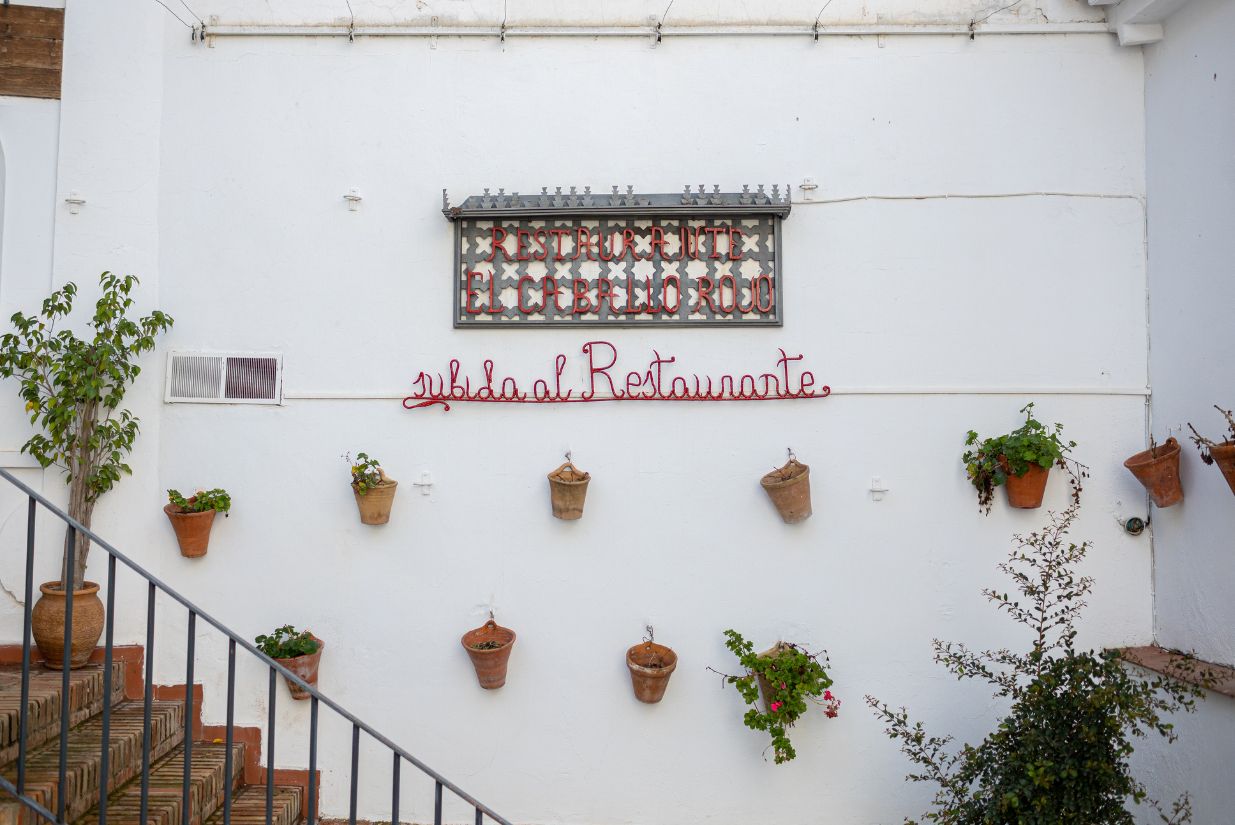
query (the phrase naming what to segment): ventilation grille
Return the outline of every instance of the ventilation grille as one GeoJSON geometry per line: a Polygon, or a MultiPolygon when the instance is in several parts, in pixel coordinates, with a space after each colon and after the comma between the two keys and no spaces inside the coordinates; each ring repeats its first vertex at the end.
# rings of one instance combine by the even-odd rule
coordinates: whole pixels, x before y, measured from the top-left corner
{"type": "Polygon", "coordinates": [[[169,358],[165,401],[169,402],[281,404],[282,383],[281,378],[282,357],[278,354],[245,354],[171,352],[169,358]]]}

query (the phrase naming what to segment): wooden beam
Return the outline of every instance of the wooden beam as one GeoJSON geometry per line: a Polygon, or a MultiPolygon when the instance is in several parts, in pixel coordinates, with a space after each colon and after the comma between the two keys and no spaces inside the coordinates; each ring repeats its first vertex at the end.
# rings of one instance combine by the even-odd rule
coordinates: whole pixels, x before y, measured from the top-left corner
{"type": "Polygon", "coordinates": [[[15,5],[0,5],[0,95],[7,95],[56,99],[60,98],[63,52],[64,10],[48,8],[15,5]]]}

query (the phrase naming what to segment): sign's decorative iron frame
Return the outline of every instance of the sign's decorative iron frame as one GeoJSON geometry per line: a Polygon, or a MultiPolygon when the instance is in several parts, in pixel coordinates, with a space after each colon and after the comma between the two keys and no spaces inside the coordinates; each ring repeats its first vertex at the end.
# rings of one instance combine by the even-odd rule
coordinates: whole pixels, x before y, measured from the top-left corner
{"type": "MultiPolygon", "coordinates": [[[[558,186],[551,194],[545,186],[538,195],[522,196],[517,192],[491,194],[489,188],[453,207],[444,189],[442,214],[454,224],[454,264],[451,293],[453,327],[458,328],[630,327],[699,326],[783,326],[781,222],[791,211],[791,188],[742,186],[742,192],[721,192],[717,185],[709,192],[700,184],[694,192],[688,185],[681,193],[637,194],[630,185],[622,193],[616,185],[610,193],[594,193],[586,186],[581,193],[573,185],[566,193],[558,186]],[[771,310],[743,313],[740,309],[724,312],[699,298],[697,308],[660,314],[648,313],[639,321],[613,311],[611,297],[608,308],[584,318],[573,313],[530,313],[507,307],[493,320],[477,320],[479,313],[466,311],[471,282],[463,251],[465,237],[489,233],[496,220],[519,231],[555,220],[577,232],[584,222],[625,221],[636,219],[652,223],[666,220],[684,225],[687,221],[730,220],[735,228],[742,222],[755,225],[771,237],[758,261],[772,271],[764,274],[770,284],[771,310]]],[[[688,281],[686,275],[675,284],[678,306],[688,303],[688,281]]],[[[654,283],[659,285],[662,299],[670,287],[656,273],[647,279],[648,302],[654,283]]],[[[760,284],[747,279],[751,309],[760,298],[760,284]]],[[[597,294],[596,307],[601,308],[599,279],[589,280],[589,290],[597,294]]],[[[738,306],[739,282],[735,280],[731,291],[738,306]]],[[[514,286],[522,304],[523,277],[514,286]]],[[[569,301],[572,293],[561,291],[569,301]]],[[[626,258],[625,246],[619,258],[626,258]]]]}

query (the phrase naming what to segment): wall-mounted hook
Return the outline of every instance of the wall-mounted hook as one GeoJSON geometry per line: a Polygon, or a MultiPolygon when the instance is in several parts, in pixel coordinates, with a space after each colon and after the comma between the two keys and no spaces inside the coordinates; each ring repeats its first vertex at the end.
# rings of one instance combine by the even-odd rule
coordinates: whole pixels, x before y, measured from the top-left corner
{"type": "Polygon", "coordinates": [[[64,200],[68,207],[70,214],[78,214],[81,207],[87,202],[82,196],[75,191],[70,191],[64,200]]]}
{"type": "Polygon", "coordinates": [[[348,193],[343,196],[348,205],[348,209],[354,212],[359,210],[361,202],[363,199],[358,188],[353,187],[349,189],[348,193]]]}
{"type": "Polygon", "coordinates": [[[796,455],[791,447],[787,447],[788,460],[792,462],[796,462],[796,455]]]}

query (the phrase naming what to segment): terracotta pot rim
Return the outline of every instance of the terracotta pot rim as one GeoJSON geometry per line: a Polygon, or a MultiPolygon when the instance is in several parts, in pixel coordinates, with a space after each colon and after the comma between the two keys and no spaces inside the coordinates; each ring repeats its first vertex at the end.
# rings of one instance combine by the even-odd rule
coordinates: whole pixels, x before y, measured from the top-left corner
{"type": "MultiPolygon", "coordinates": [[[[39,589],[43,595],[59,598],[65,598],[65,590],[61,589],[61,584],[60,580],[54,580],[40,584],[39,589]]],[[[97,593],[101,586],[96,582],[84,581],[82,589],[75,589],[73,592],[75,600],[80,595],[89,595],[97,593]]]]}
{"type": "Polygon", "coordinates": [[[678,655],[670,647],[657,643],[641,642],[629,648],[626,653],[626,663],[631,670],[647,676],[661,676],[666,677],[674,671],[678,662],[678,655]],[[632,656],[641,649],[646,648],[649,644],[666,652],[671,658],[668,664],[655,668],[640,664],[633,660],[632,656]]]}
{"type": "Polygon", "coordinates": [[[1054,467],[1054,463],[1047,467],[1043,467],[1039,464],[1035,462],[1029,463],[1024,473],[1017,475],[1010,472],[1010,467],[1005,455],[999,455],[999,461],[1005,473],[1008,477],[1023,478],[1036,470],[1044,472],[1049,472],[1054,467]]]}
{"type": "Polygon", "coordinates": [[[194,512],[186,511],[171,503],[169,503],[163,506],[163,511],[171,517],[184,518],[203,517],[215,514],[219,511],[213,508],[207,510],[194,512]]]}
{"type": "Polygon", "coordinates": [[[786,479],[781,476],[784,468],[771,471],[763,476],[760,481],[761,485],[767,489],[774,489],[794,485],[809,477],[809,473],[810,469],[809,465],[799,462],[790,462],[801,468],[801,471],[786,479]]]}
{"type": "Polygon", "coordinates": [[[370,492],[377,490],[384,490],[396,488],[399,481],[387,478],[381,482],[368,488],[365,493],[360,493],[355,482],[349,485],[357,494],[362,496],[366,495],[370,492]]]}
{"type": "Polygon", "coordinates": [[[277,662],[292,662],[318,655],[324,650],[325,645],[325,641],[310,633],[310,638],[317,642],[318,646],[317,650],[312,653],[291,657],[281,658],[271,658],[277,662]]]}
{"type": "Polygon", "coordinates": [[[1159,456],[1153,457],[1151,448],[1141,451],[1126,459],[1123,463],[1127,469],[1139,468],[1174,459],[1181,452],[1181,445],[1173,437],[1158,447],[1159,456]]]}
{"type": "Polygon", "coordinates": [[[1217,444],[1210,448],[1211,454],[1217,451],[1221,451],[1225,453],[1229,451],[1235,454],[1235,442],[1231,441],[1224,441],[1223,443],[1217,444]]]}
{"type": "Polygon", "coordinates": [[[496,654],[513,645],[517,638],[517,634],[512,629],[499,625],[491,619],[483,625],[468,631],[460,637],[460,642],[469,654],[480,655],[487,655],[496,654]],[[468,637],[485,630],[489,630],[493,633],[502,635],[509,634],[509,640],[493,639],[497,641],[503,641],[500,647],[491,649],[477,649],[468,644],[468,637]]]}

